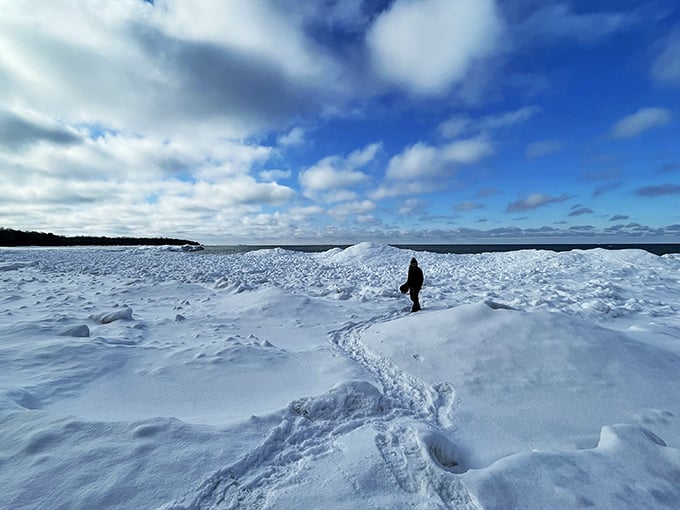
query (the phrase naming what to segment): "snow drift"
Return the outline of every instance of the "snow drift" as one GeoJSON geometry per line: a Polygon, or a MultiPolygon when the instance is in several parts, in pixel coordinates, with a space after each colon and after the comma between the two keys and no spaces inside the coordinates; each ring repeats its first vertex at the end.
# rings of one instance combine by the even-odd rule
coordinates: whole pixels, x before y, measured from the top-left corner
{"type": "Polygon", "coordinates": [[[407,508],[478,509],[537,508],[677,508],[680,503],[680,256],[654,256],[642,251],[577,250],[559,253],[532,250],[475,255],[415,254],[425,273],[421,312],[409,314],[410,302],[396,290],[404,280],[412,251],[366,243],[322,253],[301,253],[277,249],[230,255],[213,255],[154,248],[0,249],[0,492],[0,508],[407,508]]]}

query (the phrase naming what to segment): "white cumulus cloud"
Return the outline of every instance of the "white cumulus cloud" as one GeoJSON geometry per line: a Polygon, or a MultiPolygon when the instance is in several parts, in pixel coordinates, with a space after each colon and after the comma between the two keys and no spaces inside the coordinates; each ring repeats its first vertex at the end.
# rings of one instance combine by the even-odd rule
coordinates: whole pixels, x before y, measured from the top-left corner
{"type": "Polygon", "coordinates": [[[391,7],[380,15],[367,33],[366,40],[373,64],[378,74],[387,81],[401,85],[418,94],[437,94],[443,92],[452,84],[462,80],[475,60],[488,56],[495,48],[501,29],[501,23],[494,0],[397,0],[391,7]]]}
{"type": "Polygon", "coordinates": [[[289,132],[281,136],[277,139],[277,143],[282,146],[297,146],[303,144],[305,141],[305,130],[300,127],[295,127],[289,132]]]}
{"type": "Polygon", "coordinates": [[[365,166],[375,158],[381,147],[381,143],[373,143],[344,157],[337,155],[325,157],[314,165],[300,172],[299,181],[308,197],[321,191],[334,190],[349,188],[365,182],[370,179],[369,175],[360,169],[365,166]]]}
{"type": "Polygon", "coordinates": [[[417,179],[429,179],[436,178],[454,171],[457,165],[471,164],[477,162],[493,153],[493,147],[489,141],[480,137],[451,142],[443,146],[432,146],[422,142],[416,143],[390,159],[386,173],[388,179],[408,180],[417,179]]]}

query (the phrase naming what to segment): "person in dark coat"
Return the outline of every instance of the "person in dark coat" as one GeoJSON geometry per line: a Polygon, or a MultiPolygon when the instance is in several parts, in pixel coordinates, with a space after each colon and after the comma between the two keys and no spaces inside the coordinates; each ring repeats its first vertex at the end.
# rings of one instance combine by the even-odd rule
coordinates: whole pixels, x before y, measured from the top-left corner
{"type": "Polygon", "coordinates": [[[410,262],[408,273],[407,281],[400,286],[400,291],[403,293],[409,292],[411,299],[413,303],[411,311],[414,312],[421,310],[421,307],[419,301],[419,293],[422,287],[424,279],[423,273],[420,267],[418,267],[418,261],[413,257],[410,262]]]}

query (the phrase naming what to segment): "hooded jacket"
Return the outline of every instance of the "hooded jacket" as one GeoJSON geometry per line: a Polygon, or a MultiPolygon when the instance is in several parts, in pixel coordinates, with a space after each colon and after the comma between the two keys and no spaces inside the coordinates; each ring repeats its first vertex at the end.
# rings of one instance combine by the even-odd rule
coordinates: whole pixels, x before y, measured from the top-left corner
{"type": "Polygon", "coordinates": [[[405,285],[409,289],[420,290],[422,287],[424,279],[423,272],[418,266],[417,260],[413,257],[409,266],[407,281],[405,285]]]}

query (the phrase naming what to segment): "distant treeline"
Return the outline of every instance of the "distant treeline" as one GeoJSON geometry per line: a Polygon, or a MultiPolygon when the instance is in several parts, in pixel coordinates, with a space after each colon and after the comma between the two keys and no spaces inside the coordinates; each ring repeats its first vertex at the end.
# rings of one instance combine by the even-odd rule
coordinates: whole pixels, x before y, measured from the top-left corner
{"type": "Polygon", "coordinates": [[[57,235],[51,233],[18,231],[12,229],[0,228],[0,246],[10,247],[21,246],[75,246],[98,245],[110,246],[115,245],[123,245],[127,246],[136,245],[198,245],[199,243],[188,240],[168,238],[148,238],[126,237],[105,237],[83,236],[68,237],[57,235]]]}

